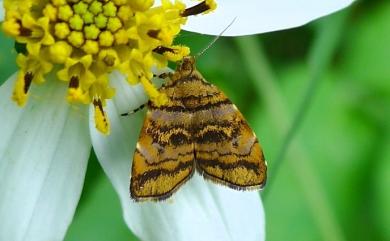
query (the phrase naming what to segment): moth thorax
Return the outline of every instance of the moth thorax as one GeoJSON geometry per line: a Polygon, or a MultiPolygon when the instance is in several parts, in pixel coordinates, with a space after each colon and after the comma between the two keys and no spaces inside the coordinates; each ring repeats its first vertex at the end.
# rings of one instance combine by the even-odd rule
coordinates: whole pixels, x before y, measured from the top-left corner
{"type": "Polygon", "coordinates": [[[195,68],[195,58],[191,56],[188,56],[183,58],[182,62],[177,69],[176,72],[180,73],[181,77],[186,77],[192,74],[192,73],[195,68]]]}

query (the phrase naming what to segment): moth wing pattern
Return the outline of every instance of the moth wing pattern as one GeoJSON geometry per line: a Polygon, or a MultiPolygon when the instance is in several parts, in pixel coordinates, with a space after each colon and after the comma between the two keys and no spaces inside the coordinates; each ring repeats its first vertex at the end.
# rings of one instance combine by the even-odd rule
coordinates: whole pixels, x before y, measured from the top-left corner
{"type": "Polygon", "coordinates": [[[266,180],[266,165],[262,149],[255,134],[251,129],[241,113],[217,87],[207,83],[208,87],[213,89],[214,95],[209,97],[205,108],[201,111],[194,113],[193,120],[193,129],[195,130],[193,134],[195,151],[196,167],[200,174],[206,178],[218,183],[229,186],[234,189],[243,190],[254,189],[264,187],[266,180]]]}
{"type": "MultiPolygon", "coordinates": [[[[131,196],[135,201],[152,200],[156,201],[165,199],[169,197],[183,184],[193,175],[195,169],[194,164],[194,149],[190,134],[182,124],[176,125],[173,121],[169,121],[169,119],[175,118],[175,114],[167,110],[169,105],[157,107],[152,104],[154,103],[149,102],[147,114],[143,124],[134,155],[132,167],[132,175],[130,183],[130,190],[131,196]]],[[[159,91],[164,93],[164,88],[159,91]]]]}
{"type": "Polygon", "coordinates": [[[148,110],[137,145],[133,160],[130,188],[131,197],[136,201],[149,200],[157,201],[168,198],[193,175],[195,169],[207,179],[240,190],[260,188],[265,185],[267,169],[262,149],[255,135],[236,106],[215,86],[205,81],[201,74],[196,70],[194,57],[186,57],[173,74],[169,75],[170,81],[158,90],[169,98],[168,104],[156,106],[149,100],[148,105],[148,110]]]}

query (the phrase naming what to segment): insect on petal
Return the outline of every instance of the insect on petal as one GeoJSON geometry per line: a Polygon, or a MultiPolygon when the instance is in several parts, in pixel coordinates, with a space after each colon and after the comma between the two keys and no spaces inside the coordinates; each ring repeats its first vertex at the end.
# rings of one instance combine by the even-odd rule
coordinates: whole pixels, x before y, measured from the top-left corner
{"type": "MultiPolygon", "coordinates": [[[[119,116],[127,110],[121,109],[121,101],[127,102],[130,109],[136,109],[145,99],[140,97],[138,87],[129,88],[124,95],[116,95],[113,102],[108,101],[108,114],[112,122],[111,135],[105,137],[95,130],[93,123],[90,127],[93,145],[100,163],[113,184],[115,189],[119,195],[123,210],[125,220],[130,229],[142,240],[151,241],[175,240],[179,241],[212,240],[222,241],[227,240],[237,240],[241,237],[246,237],[248,241],[264,241],[264,214],[261,201],[257,192],[243,193],[213,184],[205,182],[200,176],[195,176],[170,200],[163,202],[145,202],[137,203],[130,199],[128,183],[132,157],[138,137],[143,113],[139,113],[124,117],[119,116]],[[133,97],[138,95],[141,99],[133,97]]],[[[112,82],[114,87],[120,88],[122,82],[120,75],[116,75],[116,80],[112,82]]]]}
{"type": "Polygon", "coordinates": [[[148,101],[148,109],[137,145],[132,166],[132,175],[130,185],[131,197],[138,201],[149,200],[162,200],[168,198],[186,182],[191,178],[196,170],[207,179],[240,190],[246,190],[260,188],[265,185],[267,168],[262,150],[257,138],[240,112],[218,88],[205,80],[195,67],[195,58],[186,56],[175,72],[170,75],[170,80],[160,88],[160,92],[168,97],[168,103],[161,105],[157,105],[152,101],[148,101]]]}

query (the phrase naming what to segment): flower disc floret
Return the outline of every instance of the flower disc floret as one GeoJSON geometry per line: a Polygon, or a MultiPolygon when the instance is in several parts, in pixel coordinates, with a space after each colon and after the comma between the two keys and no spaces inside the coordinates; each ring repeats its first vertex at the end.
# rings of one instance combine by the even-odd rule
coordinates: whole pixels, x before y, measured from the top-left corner
{"type": "Polygon", "coordinates": [[[59,79],[68,83],[68,92],[67,101],[74,103],[93,104],[95,112],[95,121],[97,129],[106,134],[109,132],[109,122],[104,109],[107,100],[113,97],[114,91],[109,84],[108,74],[114,70],[118,70],[125,74],[129,83],[134,84],[141,83],[152,100],[159,106],[168,101],[167,97],[159,93],[151,81],[153,74],[151,70],[153,66],[166,67],[169,61],[177,61],[189,54],[189,49],[184,46],[175,46],[172,41],[180,31],[188,16],[211,10],[215,8],[214,0],[201,1],[196,7],[196,11],[187,9],[185,5],[179,0],[162,0],[161,6],[153,6],[154,0],[31,0],[21,1],[3,0],[6,13],[3,28],[4,32],[15,38],[16,42],[26,45],[26,52],[19,55],[17,60],[20,70],[15,85],[13,98],[18,105],[22,106],[26,103],[31,83],[45,83],[44,76],[54,69],[59,79]],[[59,66],[53,69],[54,64],[59,66]]]}

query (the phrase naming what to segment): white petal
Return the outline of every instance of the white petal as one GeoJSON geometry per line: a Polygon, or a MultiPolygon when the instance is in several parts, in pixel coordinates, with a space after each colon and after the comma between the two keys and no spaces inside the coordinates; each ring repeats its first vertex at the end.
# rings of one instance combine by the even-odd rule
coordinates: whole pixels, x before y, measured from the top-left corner
{"type": "Polygon", "coordinates": [[[89,154],[91,146],[88,130],[87,110],[83,108],[77,109],[69,106],[65,100],[66,86],[51,77],[46,84],[39,86],[32,86],[32,92],[28,104],[23,108],[19,108],[10,99],[16,74],[0,86],[0,107],[1,111],[0,126],[0,194],[0,240],[25,241],[31,241],[62,240],[73,217],[81,193],[89,154]]]}
{"type": "MultiPolygon", "coordinates": [[[[291,28],[303,25],[313,20],[344,8],[353,2],[353,0],[327,0],[325,1],[319,0],[248,0],[236,1],[238,0],[217,0],[217,9],[213,12],[208,14],[189,17],[187,23],[183,29],[190,31],[206,34],[214,35],[218,35],[236,18],[234,22],[222,36],[235,36],[256,34],[291,28]]],[[[191,0],[185,0],[186,6],[192,6],[198,2],[191,0]]]]}
{"type": "MultiPolygon", "coordinates": [[[[125,221],[133,232],[143,241],[174,240],[178,241],[229,240],[265,240],[264,216],[262,204],[257,192],[242,192],[236,191],[210,183],[196,175],[175,194],[173,198],[164,202],[154,203],[150,202],[136,203],[130,199],[129,190],[130,169],[136,141],[138,137],[141,123],[139,119],[144,115],[140,113],[127,117],[119,117],[123,111],[116,104],[121,97],[116,97],[113,102],[109,102],[107,108],[112,125],[111,136],[104,137],[95,130],[94,125],[91,125],[91,135],[94,148],[100,162],[113,184],[120,197],[124,214],[125,221]]],[[[140,101],[128,94],[126,102],[129,110],[137,108],[140,101]]],[[[138,94],[140,86],[134,90],[127,90],[138,94]]]]}

